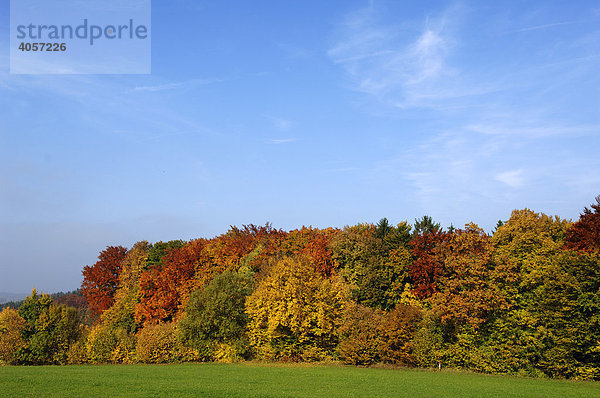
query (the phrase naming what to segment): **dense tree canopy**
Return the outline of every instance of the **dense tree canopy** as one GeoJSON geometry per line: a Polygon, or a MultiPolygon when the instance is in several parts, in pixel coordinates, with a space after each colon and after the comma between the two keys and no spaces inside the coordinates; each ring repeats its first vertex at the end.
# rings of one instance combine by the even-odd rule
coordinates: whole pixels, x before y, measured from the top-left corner
{"type": "Polygon", "coordinates": [[[416,220],[413,228],[406,221],[393,225],[385,217],[376,224],[363,223],[339,229],[304,227],[286,232],[267,225],[232,227],[225,233],[210,239],[178,240],[154,243],[138,242],[130,249],[112,245],[101,252],[95,265],[84,267],[81,293],[50,295],[33,293],[19,305],[0,312],[0,364],[159,363],[179,361],[233,361],[256,359],[296,361],[339,360],[349,364],[368,365],[380,362],[406,366],[443,367],[484,372],[600,380],[600,254],[598,236],[600,217],[600,196],[590,209],[585,208],[575,223],[527,209],[513,211],[508,220],[498,223],[491,236],[474,223],[444,230],[428,216],[416,220]]]}

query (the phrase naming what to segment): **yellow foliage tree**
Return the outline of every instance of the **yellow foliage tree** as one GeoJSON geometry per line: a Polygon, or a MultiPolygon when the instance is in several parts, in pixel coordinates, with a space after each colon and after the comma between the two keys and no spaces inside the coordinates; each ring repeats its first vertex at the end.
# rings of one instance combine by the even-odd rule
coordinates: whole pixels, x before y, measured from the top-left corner
{"type": "Polygon", "coordinates": [[[155,325],[147,325],[139,333],[136,346],[137,357],[140,362],[147,363],[159,363],[172,362],[176,360],[177,339],[175,333],[175,326],[171,323],[164,323],[155,325]]]}
{"type": "Polygon", "coordinates": [[[16,363],[18,350],[25,347],[26,343],[22,337],[22,332],[26,325],[26,321],[20,316],[16,310],[6,307],[0,314],[0,364],[12,364],[16,363]]]}
{"type": "Polygon", "coordinates": [[[284,257],[269,267],[256,290],[246,301],[246,309],[249,316],[248,330],[251,343],[257,351],[259,357],[271,359],[304,360],[322,360],[332,356],[339,339],[338,334],[342,312],[349,298],[349,292],[341,280],[337,278],[328,279],[320,275],[306,257],[284,257]]]}
{"type": "Polygon", "coordinates": [[[552,217],[541,213],[536,213],[528,209],[513,211],[509,220],[497,229],[492,238],[492,243],[495,248],[493,259],[496,266],[494,274],[497,284],[505,290],[507,296],[514,306],[521,294],[531,291],[539,282],[539,277],[547,263],[546,259],[560,252],[567,231],[571,223],[556,216],[552,217]]]}
{"type": "Polygon", "coordinates": [[[340,357],[346,364],[359,365],[369,365],[380,361],[380,327],[384,318],[383,311],[367,307],[354,303],[350,303],[345,309],[342,318],[343,322],[340,329],[340,343],[338,347],[338,353],[340,357]]]}
{"type": "Polygon", "coordinates": [[[147,241],[140,241],[135,244],[127,253],[123,263],[123,267],[119,277],[119,285],[115,294],[113,306],[102,313],[102,323],[109,327],[117,327],[124,328],[128,333],[132,333],[136,331],[138,325],[135,321],[134,317],[135,311],[135,306],[139,301],[139,279],[147,260],[149,245],[147,241]]]}
{"type": "Polygon", "coordinates": [[[128,334],[126,330],[122,328],[110,328],[100,324],[92,328],[87,338],[85,346],[88,360],[92,363],[133,363],[136,361],[135,356],[135,337],[128,334]]]}

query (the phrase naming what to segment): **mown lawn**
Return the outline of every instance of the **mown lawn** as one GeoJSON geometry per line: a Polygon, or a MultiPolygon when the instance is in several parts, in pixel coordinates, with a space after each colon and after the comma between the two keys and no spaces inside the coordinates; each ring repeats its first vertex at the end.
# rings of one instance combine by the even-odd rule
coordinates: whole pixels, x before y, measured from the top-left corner
{"type": "Polygon", "coordinates": [[[137,397],[184,397],[188,396],[219,397],[412,397],[600,397],[600,383],[493,376],[445,371],[440,372],[417,370],[384,369],[315,365],[211,364],[69,366],[15,367],[0,367],[0,397],[87,397],[91,396],[114,397],[120,396],[137,397]]]}

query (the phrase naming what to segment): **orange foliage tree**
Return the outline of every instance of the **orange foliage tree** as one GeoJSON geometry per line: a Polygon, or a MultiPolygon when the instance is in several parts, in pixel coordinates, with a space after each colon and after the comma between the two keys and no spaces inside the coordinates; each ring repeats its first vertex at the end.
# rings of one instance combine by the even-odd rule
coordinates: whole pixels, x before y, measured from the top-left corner
{"type": "Polygon", "coordinates": [[[284,242],[282,242],[281,250],[285,255],[298,256],[296,255],[305,256],[311,259],[316,271],[325,276],[330,276],[334,271],[335,267],[335,263],[332,257],[332,252],[329,247],[333,238],[340,231],[334,228],[320,229],[309,227],[303,227],[300,229],[294,230],[289,232],[284,242]]]}
{"type": "Polygon", "coordinates": [[[413,340],[423,313],[420,308],[403,304],[398,304],[395,308],[385,315],[380,327],[380,356],[382,361],[396,364],[409,365],[414,365],[416,362],[413,352],[413,340]]]}
{"type": "Polygon", "coordinates": [[[488,319],[489,314],[506,306],[502,294],[493,282],[494,276],[494,267],[492,259],[493,249],[491,239],[483,230],[473,223],[468,223],[464,229],[448,235],[446,242],[440,246],[439,254],[444,264],[445,273],[438,281],[438,287],[440,291],[431,297],[432,307],[435,313],[441,316],[443,320],[451,319],[458,323],[468,323],[476,328],[488,319]]]}
{"type": "Polygon", "coordinates": [[[380,361],[380,326],[384,318],[383,314],[381,310],[368,307],[355,303],[349,303],[343,312],[341,324],[339,332],[340,336],[340,341],[337,350],[340,357],[346,364],[359,365],[369,365],[380,361]]]}
{"type": "Polygon", "coordinates": [[[136,322],[147,324],[153,324],[172,320],[181,304],[180,291],[180,286],[192,280],[196,263],[200,262],[204,254],[203,250],[207,240],[199,239],[190,242],[181,247],[172,248],[155,266],[144,271],[140,276],[140,302],[136,304],[135,317],[136,322]]]}

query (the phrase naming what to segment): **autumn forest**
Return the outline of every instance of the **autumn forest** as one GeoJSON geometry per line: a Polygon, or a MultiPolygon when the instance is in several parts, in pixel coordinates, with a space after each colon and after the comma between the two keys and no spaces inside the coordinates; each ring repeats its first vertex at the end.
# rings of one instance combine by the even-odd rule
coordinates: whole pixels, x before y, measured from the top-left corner
{"type": "Polygon", "coordinates": [[[377,223],[322,229],[308,227],[284,232],[269,225],[232,227],[224,234],[210,239],[150,243],[139,241],[131,247],[109,246],[100,252],[96,263],[83,267],[83,282],[78,292],[57,298],[35,291],[16,308],[6,307],[0,314],[0,364],[11,365],[133,363],[161,363],[195,361],[338,361],[351,365],[389,364],[393,366],[460,369],[488,373],[600,380],[600,195],[574,222],[524,209],[516,210],[489,235],[474,223],[444,229],[428,216],[394,225],[383,219],[377,223]]]}

